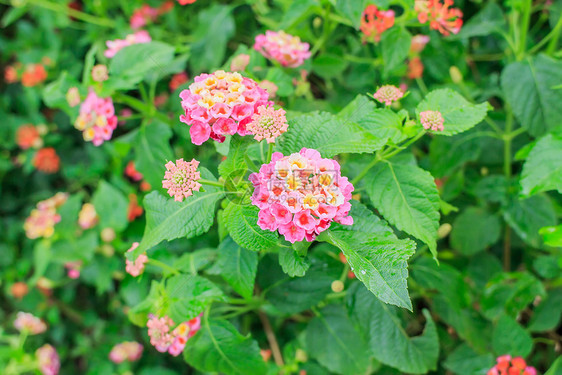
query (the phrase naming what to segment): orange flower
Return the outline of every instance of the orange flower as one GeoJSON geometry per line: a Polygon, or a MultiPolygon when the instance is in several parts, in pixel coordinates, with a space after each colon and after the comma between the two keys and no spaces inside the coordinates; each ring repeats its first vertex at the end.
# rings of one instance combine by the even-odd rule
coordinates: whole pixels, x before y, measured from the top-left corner
{"type": "Polygon", "coordinates": [[[143,214],[143,208],[139,205],[138,204],[138,199],[136,194],[129,194],[128,218],[128,221],[131,222],[135,220],[135,219],[143,214]]]}
{"type": "Polygon", "coordinates": [[[171,91],[175,91],[178,87],[187,82],[189,78],[188,77],[187,73],[183,72],[181,72],[173,75],[169,83],[170,92],[171,91]]]}
{"type": "Polygon", "coordinates": [[[376,42],[380,42],[381,35],[384,31],[390,28],[394,25],[395,17],[394,11],[390,10],[386,11],[380,10],[374,5],[371,4],[366,7],[362,15],[360,29],[364,35],[364,40],[371,38],[376,42]]]}
{"type": "Polygon", "coordinates": [[[39,132],[35,126],[30,124],[26,124],[19,127],[16,133],[16,142],[20,148],[24,150],[28,149],[32,147],[38,148],[42,146],[42,141],[39,132]]]}
{"type": "Polygon", "coordinates": [[[54,173],[58,171],[60,166],[60,158],[56,153],[55,149],[51,147],[47,147],[39,150],[36,154],[33,160],[33,164],[36,169],[43,172],[48,173],[54,173]]]}
{"type": "Polygon", "coordinates": [[[37,85],[46,80],[47,77],[47,73],[43,65],[39,64],[29,64],[22,75],[22,85],[28,87],[32,87],[37,85]]]}
{"type": "Polygon", "coordinates": [[[424,66],[420,58],[416,56],[412,58],[409,62],[408,67],[408,78],[413,79],[419,78],[423,75],[424,66]]]}

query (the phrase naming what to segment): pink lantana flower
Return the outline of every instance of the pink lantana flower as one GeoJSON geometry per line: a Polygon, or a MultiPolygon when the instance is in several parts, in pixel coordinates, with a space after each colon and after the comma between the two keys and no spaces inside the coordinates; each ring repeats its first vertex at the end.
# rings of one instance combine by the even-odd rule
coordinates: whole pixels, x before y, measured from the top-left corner
{"type": "Polygon", "coordinates": [[[112,349],[109,354],[109,359],[113,362],[117,364],[127,361],[131,362],[139,360],[141,358],[143,350],[143,346],[139,343],[135,341],[127,341],[115,345],[112,349]]]}
{"type": "MultiPolygon", "coordinates": [[[[148,256],[144,253],[138,256],[134,261],[130,261],[126,258],[126,272],[130,274],[131,276],[136,277],[143,273],[145,266],[148,261],[148,256]]],[[[131,247],[127,252],[131,252],[135,250],[139,246],[139,242],[134,242],[131,247]]]]}
{"type": "Polygon", "coordinates": [[[51,237],[54,233],[54,225],[61,221],[61,216],[55,211],[65,203],[68,197],[68,194],[59,192],[52,197],[46,200],[37,203],[36,209],[33,209],[29,217],[24,221],[24,229],[26,232],[26,236],[31,239],[35,239],[40,237],[47,238],[51,237]]]}
{"type": "Polygon", "coordinates": [[[159,318],[151,314],[150,313],[147,325],[151,344],[160,352],[167,352],[173,356],[177,356],[182,353],[189,338],[190,338],[197,333],[201,326],[201,315],[180,324],[176,328],[172,330],[172,327],[176,324],[167,316],[159,318]]]}
{"type": "Polygon", "coordinates": [[[303,148],[300,152],[285,157],[280,152],[273,153],[271,163],[262,165],[259,172],[251,174],[249,178],[255,188],[252,197],[252,204],[260,208],[257,225],[264,230],[277,231],[288,241],[292,243],[304,240],[311,241],[319,234],[329,228],[333,221],[345,225],[353,225],[353,219],[349,214],[351,207],[350,201],[354,187],[346,177],[341,176],[339,163],[334,160],[321,158],[320,154],[317,150],[303,148]]]}
{"type": "Polygon", "coordinates": [[[278,61],[282,66],[295,68],[302,65],[306,59],[310,58],[311,54],[309,50],[309,44],[302,42],[299,37],[293,36],[282,31],[277,32],[268,30],[265,34],[258,35],[255,39],[254,49],[261,53],[266,58],[278,61]]]}
{"type": "Polygon", "coordinates": [[[453,0],[416,0],[414,8],[418,15],[418,19],[421,24],[429,22],[430,29],[437,30],[443,35],[448,36],[450,33],[457,34],[461,29],[463,22],[462,18],[463,14],[461,10],[457,8],[450,8],[450,6],[454,4],[453,0]]]}
{"type": "Polygon", "coordinates": [[[194,83],[180,93],[181,103],[185,113],[179,117],[181,121],[191,126],[190,131],[191,139],[194,144],[200,145],[210,138],[222,143],[226,135],[238,133],[243,136],[247,134],[246,126],[251,120],[252,115],[257,112],[260,106],[272,104],[269,100],[269,96],[266,90],[258,86],[256,82],[237,73],[228,73],[221,70],[211,74],[202,74],[196,77],[194,83]],[[228,124],[221,123],[215,127],[214,124],[221,119],[227,121],[228,124]]]}
{"type": "Polygon", "coordinates": [[[98,223],[99,219],[97,213],[93,204],[89,203],[84,203],[79,213],[78,222],[82,229],[89,229],[93,227],[98,223]]]}
{"type": "Polygon", "coordinates": [[[109,78],[108,75],[108,70],[107,66],[102,64],[97,64],[99,65],[95,65],[92,69],[92,79],[96,82],[101,82],[105,81],[109,78]]]}
{"type": "Polygon", "coordinates": [[[373,96],[376,100],[388,106],[392,104],[392,102],[400,100],[404,95],[402,91],[398,88],[392,85],[384,85],[377,89],[376,93],[373,96]]]}
{"type": "Polygon", "coordinates": [[[14,322],[14,326],[18,331],[22,332],[26,332],[30,335],[36,335],[45,332],[47,328],[46,324],[39,318],[30,313],[22,312],[21,311],[17,313],[17,316],[14,322]]]}
{"type": "Polygon", "coordinates": [[[37,350],[35,354],[37,359],[40,372],[44,375],[58,375],[60,368],[60,360],[59,356],[54,347],[48,344],[45,344],[37,350]]]}
{"type": "Polygon", "coordinates": [[[376,5],[371,4],[367,6],[363,12],[360,25],[360,29],[364,35],[364,41],[370,39],[375,42],[379,42],[383,32],[390,28],[394,25],[395,17],[394,11],[390,10],[379,10],[376,5]]]}
{"type": "Polygon", "coordinates": [[[247,126],[247,131],[254,135],[254,137],[257,141],[261,141],[262,139],[266,139],[268,143],[274,143],[276,138],[287,131],[288,125],[284,110],[282,109],[275,110],[272,106],[262,106],[258,108],[258,113],[256,113],[252,116],[251,121],[247,126]]]}
{"type": "Polygon", "coordinates": [[[115,109],[111,98],[101,98],[91,89],[86,99],[81,105],[80,109],[80,113],[74,124],[75,128],[83,132],[83,137],[85,141],[91,141],[96,146],[100,146],[103,142],[111,139],[113,132],[117,126],[117,118],[115,115],[115,109]]]}
{"type": "Polygon", "coordinates": [[[147,43],[153,41],[147,31],[141,30],[143,31],[138,31],[133,34],[128,34],[124,40],[118,39],[111,41],[107,41],[106,44],[108,48],[103,54],[108,58],[112,58],[122,49],[128,46],[136,44],[147,43]]]}
{"type": "Polygon", "coordinates": [[[231,62],[230,70],[233,72],[244,71],[249,63],[250,61],[250,55],[246,54],[240,54],[233,58],[231,62]]]}
{"type": "Polygon", "coordinates": [[[444,131],[444,119],[439,111],[425,111],[420,113],[420,120],[423,127],[427,130],[440,131],[444,131]]]}
{"type": "Polygon", "coordinates": [[[171,161],[165,164],[167,170],[165,173],[164,179],[162,184],[163,188],[168,189],[168,194],[176,201],[180,202],[184,199],[192,195],[194,191],[199,191],[201,184],[197,182],[200,178],[200,174],[197,170],[199,163],[197,160],[193,159],[189,162],[184,161],[183,158],[176,160],[175,164],[171,161]]]}
{"type": "Polygon", "coordinates": [[[487,373],[487,375],[537,375],[537,372],[535,368],[531,366],[527,366],[526,361],[521,357],[515,357],[513,358],[509,355],[499,356],[496,360],[496,365],[490,369],[487,373]]]}

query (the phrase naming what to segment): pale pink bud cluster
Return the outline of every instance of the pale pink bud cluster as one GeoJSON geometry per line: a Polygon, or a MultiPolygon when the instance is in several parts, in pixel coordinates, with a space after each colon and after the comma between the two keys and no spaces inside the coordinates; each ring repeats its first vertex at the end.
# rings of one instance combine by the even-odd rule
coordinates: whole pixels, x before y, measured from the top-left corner
{"type": "Polygon", "coordinates": [[[112,349],[109,354],[109,359],[113,362],[117,364],[127,361],[131,362],[139,360],[141,358],[143,350],[143,346],[139,343],[134,341],[127,341],[115,345],[112,349]]]}
{"type": "Polygon", "coordinates": [[[96,82],[101,82],[105,81],[109,78],[108,75],[108,70],[107,66],[102,64],[97,64],[99,65],[95,65],[92,69],[92,79],[96,82]]]}
{"type": "Polygon", "coordinates": [[[45,238],[51,237],[54,233],[54,227],[61,219],[60,215],[57,212],[57,208],[63,205],[66,201],[68,197],[68,193],[57,193],[56,195],[46,200],[38,202],[36,208],[32,210],[29,217],[24,221],[24,229],[28,238],[33,239],[42,237],[45,238]]]}
{"type": "Polygon", "coordinates": [[[35,354],[37,359],[40,372],[44,375],[58,375],[60,368],[60,360],[59,356],[54,347],[48,344],[45,344],[37,350],[35,354]]]}
{"type": "Polygon", "coordinates": [[[334,160],[321,158],[320,154],[317,150],[303,148],[300,152],[285,156],[278,152],[273,153],[271,163],[262,165],[259,172],[251,174],[249,178],[254,186],[254,192],[252,196],[252,203],[260,209],[258,217],[258,224],[263,230],[278,231],[288,241],[292,243],[303,240],[312,241],[319,234],[329,228],[333,221],[346,225],[353,225],[353,218],[348,215],[351,208],[350,202],[354,188],[346,177],[341,176],[340,165],[334,160]]]}
{"type": "Polygon", "coordinates": [[[240,54],[232,59],[230,69],[233,72],[244,71],[249,63],[250,61],[250,55],[246,54],[240,54]]]}
{"type": "Polygon", "coordinates": [[[128,46],[136,44],[149,43],[152,39],[147,31],[141,30],[143,31],[138,31],[133,34],[127,35],[125,39],[119,39],[106,41],[106,46],[109,48],[103,54],[108,58],[112,58],[122,49],[128,46]]]}
{"type": "Polygon", "coordinates": [[[265,34],[258,35],[255,39],[254,49],[261,53],[266,58],[278,61],[283,67],[297,67],[303,64],[306,59],[310,58],[311,54],[309,50],[309,44],[302,42],[299,37],[288,34],[283,31],[276,32],[268,30],[265,34]]]}
{"type": "Polygon", "coordinates": [[[282,109],[275,110],[273,106],[262,106],[258,108],[258,112],[252,116],[252,121],[247,126],[247,130],[252,134],[257,141],[261,141],[262,139],[266,139],[268,143],[274,143],[276,138],[287,131],[288,125],[284,110],[282,109]]]}
{"type": "Polygon", "coordinates": [[[197,333],[201,326],[201,315],[178,325],[175,329],[171,330],[175,324],[172,319],[167,316],[159,318],[151,314],[147,323],[148,333],[152,345],[160,352],[167,352],[174,356],[178,356],[183,351],[188,340],[190,338],[197,333]]]}
{"type": "Polygon", "coordinates": [[[90,203],[84,203],[79,213],[78,222],[82,229],[89,229],[93,227],[98,223],[99,219],[94,205],[90,203]]]}
{"type": "Polygon", "coordinates": [[[14,322],[14,327],[21,332],[26,332],[30,335],[36,335],[45,332],[47,328],[46,324],[39,318],[35,316],[30,313],[22,312],[21,311],[17,313],[17,316],[14,322]]]}
{"type": "Polygon", "coordinates": [[[536,369],[531,366],[527,366],[526,361],[521,357],[516,357],[512,358],[511,355],[504,355],[496,358],[496,365],[490,369],[487,373],[487,375],[536,375],[537,373],[536,369]]]}
{"type": "Polygon", "coordinates": [[[420,120],[423,127],[427,130],[440,131],[444,131],[444,119],[439,111],[425,111],[420,113],[420,120]]]}
{"type": "MultiPolygon", "coordinates": [[[[134,261],[130,261],[126,258],[126,272],[130,274],[131,276],[136,277],[143,273],[145,266],[148,261],[148,256],[144,253],[138,256],[134,261]]],[[[139,242],[134,242],[131,247],[127,252],[131,252],[135,250],[139,246],[139,242]]]]}
{"type": "Polygon", "coordinates": [[[192,195],[194,191],[199,191],[201,184],[197,182],[200,178],[200,172],[196,171],[200,161],[193,159],[189,162],[184,161],[183,158],[176,160],[175,164],[170,161],[165,165],[167,170],[165,173],[162,183],[163,188],[168,189],[168,194],[176,201],[180,202],[184,199],[192,195]]]}
{"type": "Polygon", "coordinates": [[[392,104],[392,102],[400,100],[404,94],[400,89],[392,85],[384,85],[377,89],[376,93],[373,96],[376,100],[388,106],[392,104]]]}
{"type": "Polygon", "coordinates": [[[246,126],[251,120],[252,116],[260,106],[270,104],[268,93],[253,80],[245,77],[236,72],[232,73],[220,70],[212,74],[202,74],[196,77],[187,90],[180,92],[181,104],[186,114],[179,116],[181,121],[191,126],[190,131],[191,139],[194,144],[200,145],[210,138],[222,143],[227,135],[239,134],[243,136],[248,134],[246,126]]]}
{"type": "Polygon", "coordinates": [[[113,132],[117,126],[117,118],[115,115],[115,109],[111,98],[101,98],[91,89],[86,99],[81,105],[80,109],[80,113],[74,124],[75,128],[83,132],[83,137],[85,141],[91,141],[96,146],[100,146],[103,142],[111,139],[113,132]]]}
{"type": "Polygon", "coordinates": [[[79,105],[81,100],[79,91],[77,87],[73,87],[69,88],[66,94],[66,99],[69,106],[72,107],[79,105]]]}
{"type": "Polygon", "coordinates": [[[457,8],[448,8],[454,4],[453,0],[416,0],[414,8],[418,15],[419,22],[423,24],[429,22],[430,29],[437,30],[443,35],[448,36],[450,33],[457,34],[461,29],[463,22],[462,18],[463,14],[461,10],[457,8]]]}

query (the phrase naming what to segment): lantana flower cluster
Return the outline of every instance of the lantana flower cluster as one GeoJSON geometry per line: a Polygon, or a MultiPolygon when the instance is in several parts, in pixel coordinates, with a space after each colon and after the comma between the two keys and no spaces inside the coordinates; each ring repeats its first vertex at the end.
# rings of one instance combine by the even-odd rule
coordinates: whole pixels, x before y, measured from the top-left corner
{"type": "Polygon", "coordinates": [[[37,359],[40,372],[44,375],[58,375],[60,368],[60,359],[58,354],[54,347],[49,344],[45,344],[37,350],[35,354],[37,359]]]}
{"type": "Polygon", "coordinates": [[[105,57],[109,58],[113,58],[120,50],[128,46],[136,44],[148,43],[152,41],[151,37],[147,31],[142,30],[136,32],[132,34],[127,35],[125,39],[110,40],[106,42],[108,49],[104,53],[105,57]]]}
{"type": "Polygon", "coordinates": [[[276,32],[269,30],[264,34],[257,35],[255,39],[254,49],[261,53],[265,57],[278,62],[285,67],[297,67],[302,65],[306,59],[310,58],[311,54],[309,50],[309,44],[301,41],[299,37],[290,35],[283,31],[276,32]]]}
{"type": "Polygon", "coordinates": [[[60,222],[61,218],[59,214],[57,214],[56,210],[65,203],[68,197],[68,193],[57,193],[56,195],[46,200],[38,202],[36,209],[33,209],[29,217],[25,220],[24,229],[26,232],[26,236],[31,239],[35,239],[41,237],[47,238],[52,236],[54,233],[54,227],[56,223],[60,222]]]}
{"type": "Polygon", "coordinates": [[[151,314],[150,313],[147,325],[151,344],[160,352],[167,352],[173,356],[177,356],[182,353],[189,338],[190,338],[197,333],[201,326],[201,315],[180,324],[172,330],[175,325],[172,319],[167,316],[159,318],[151,314]]]}
{"type": "Polygon", "coordinates": [[[55,173],[59,170],[60,166],[60,159],[56,152],[54,148],[50,147],[46,147],[38,150],[34,156],[32,162],[33,166],[38,170],[42,172],[50,174],[55,173]]]}
{"type": "Polygon", "coordinates": [[[398,101],[403,97],[404,93],[400,89],[395,86],[391,85],[384,85],[377,89],[377,90],[373,96],[375,99],[381,103],[383,103],[387,106],[391,105],[394,101],[398,101]]]}
{"type": "Polygon", "coordinates": [[[41,136],[40,129],[32,124],[24,124],[17,129],[16,136],[16,142],[22,150],[26,150],[32,147],[34,148],[38,148],[42,147],[43,143],[41,136]]]}
{"type": "Polygon", "coordinates": [[[14,322],[14,326],[18,331],[22,332],[26,332],[30,335],[36,335],[45,332],[47,328],[46,324],[39,318],[30,313],[22,312],[21,311],[17,313],[17,316],[14,322]]]}
{"type": "Polygon", "coordinates": [[[21,80],[21,84],[26,87],[31,87],[39,85],[47,79],[47,72],[44,65],[39,63],[35,64],[28,64],[24,65],[20,63],[14,63],[16,64],[6,67],[4,74],[4,78],[7,83],[15,83],[21,80]]]}
{"type": "Polygon", "coordinates": [[[375,42],[379,42],[383,32],[390,28],[394,25],[395,17],[394,11],[390,10],[379,10],[376,5],[372,4],[367,6],[363,12],[360,25],[360,29],[364,35],[364,40],[372,40],[375,42]]]}
{"type": "Polygon", "coordinates": [[[138,29],[144,27],[149,22],[155,22],[158,17],[159,16],[168,12],[173,8],[174,4],[172,1],[166,1],[157,8],[144,4],[139,8],[134,11],[130,19],[130,25],[132,29],[138,29]]]}
{"type": "Polygon", "coordinates": [[[111,139],[113,132],[117,126],[117,118],[115,115],[115,109],[111,98],[101,98],[91,89],[87,97],[81,105],[80,109],[80,113],[74,124],[75,128],[83,132],[83,137],[85,141],[91,141],[96,146],[100,146],[103,142],[111,139]]]}
{"type": "Polygon", "coordinates": [[[420,120],[423,127],[427,130],[440,131],[444,131],[444,119],[439,111],[425,111],[420,113],[420,120]]]}
{"type": "Polygon", "coordinates": [[[504,355],[496,358],[496,365],[490,369],[487,373],[487,375],[536,375],[537,373],[536,369],[531,366],[527,366],[526,361],[521,357],[511,357],[511,355],[504,355]]]}
{"type": "Polygon", "coordinates": [[[90,203],[84,203],[79,213],[78,222],[81,228],[85,230],[94,227],[98,223],[99,219],[94,205],[90,203]]]}
{"type": "Polygon", "coordinates": [[[201,183],[197,182],[200,178],[200,172],[196,171],[200,162],[194,159],[189,162],[184,161],[183,158],[176,160],[176,164],[170,161],[165,165],[167,170],[165,173],[164,179],[162,183],[163,188],[168,189],[168,194],[173,197],[175,201],[181,202],[185,198],[187,198],[193,194],[193,191],[199,191],[201,187],[201,183]]]}
{"type": "Polygon", "coordinates": [[[418,19],[421,24],[429,22],[430,29],[437,30],[442,34],[446,36],[450,35],[450,33],[457,34],[461,29],[463,22],[462,18],[463,14],[461,10],[457,8],[449,8],[454,4],[453,0],[415,0],[415,10],[418,14],[418,19]]]}
{"type": "Polygon", "coordinates": [[[113,347],[109,354],[109,359],[113,362],[117,364],[127,361],[131,362],[139,360],[141,358],[143,350],[143,346],[139,343],[135,341],[128,341],[117,344],[113,347]]]}
{"type": "Polygon", "coordinates": [[[183,90],[180,94],[182,108],[186,111],[179,117],[181,121],[191,126],[190,131],[191,139],[194,144],[200,145],[210,138],[222,143],[225,139],[225,135],[232,135],[237,133],[243,136],[249,134],[246,127],[260,106],[273,104],[269,99],[268,93],[253,80],[242,76],[238,73],[230,73],[220,70],[212,74],[202,74],[196,77],[187,90],[183,90]]]}
{"type": "Polygon", "coordinates": [[[258,217],[258,224],[263,230],[278,231],[288,241],[292,243],[303,240],[312,241],[319,234],[329,228],[333,221],[346,225],[353,225],[353,218],[348,215],[351,208],[350,202],[354,188],[346,177],[341,176],[339,163],[335,160],[322,158],[317,150],[303,148],[300,152],[285,156],[279,152],[273,153],[271,163],[262,165],[259,172],[251,174],[249,178],[254,186],[254,192],[252,196],[252,203],[260,209],[258,217]]]}
{"type": "MultiPolygon", "coordinates": [[[[148,261],[148,256],[144,253],[138,256],[134,261],[130,261],[130,260],[126,258],[126,272],[130,274],[131,276],[136,277],[143,273],[145,266],[148,261]]],[[[139,246],[139,242],[134,242],[131,247],[127,252],[131,252],[135,250],[139,246]]]]}

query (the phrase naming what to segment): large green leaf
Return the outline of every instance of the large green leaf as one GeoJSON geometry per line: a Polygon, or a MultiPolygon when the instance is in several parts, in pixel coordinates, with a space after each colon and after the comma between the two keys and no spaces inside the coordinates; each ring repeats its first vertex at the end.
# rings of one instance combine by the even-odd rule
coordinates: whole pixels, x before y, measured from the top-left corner
{"type": "Polygon", "coordinates": [[[453,229],[451,233],[451,244],[454,249],[458,250],[462,253],[468,255],[472,255],[481,251],[497,242],[500,236],[501,225],[497,216],[489,213],[484,209],[476,207],[468,207],[456,218],[453,224],[453,229]]]}
{"type": "Polygon", "coordinates": [[[304,256],[299,255],[296,250],[291,247],[281,246],[279,249],[279,262],[284,272],[293,277],[297,276],[300,277],[304,276],[306,272],[310,267],[310,263],[308,259],[304,256]]]}
{"type": "Polygon", "coordinates": [[[184,351],[184,358],[190,365],[203,372],[214,372],[223,373],[227,375],[262,375],[266,373],[266,366],[260,354],[260,350],[257,343],[249,337],[242,336],[230,322],[222,320],[211,320],[205,315],[203,319],[201,330],[193,337],[189,340],[184,351]]]}
{"type": "Polygon", "coordinates": [[[504,212],[504,218],[522,240],[534,247],[541,247],[542,241],[539,231],[542,227],[551,226],[556,224],[556,215],[552,203],[548,197],[543,195],[535,195],[527,199],[521,200],[513,199],[504,212]]]}
{"type": "Polygon", "coordinates": [[[374,357],[381,362],[406,373],[421,374],[436,369],[439,352],[439,341],[435,324],[427,310],[423,310],[423,314],[426,320],[426,325],[423,334],[412,338],[408,336],[400,321],[395,308],[387,305],[377,299],[360,284],[356,284],[350,288],[346,297],[352,315],[367,334],[369,338],[369,342],[374,357]]]}
{"type": "Polygon", "coordinates": [[[554,363],[553,363],[549,369],[545,374],[546,375],[561,375],[562,373],[562,357],[558,357],[554,363]]]}
{"type": "Polygon", "coordinates": [[[491,353],[483,354],[479,354],[467,345],[466,344],[462,344],[451,353],[443,364],[446,369],[457,375],[476,375],[485,374],[495,363],[493,355],[491,353]]]}
{"type": "Polygon", "coordinates": [[[278,237],[277,233],[262,229],[257,225],[259,209],[252,205],[241,205],[231,201],[224,212],[225,222],[230,234],[236,243],[250,250],[259,251],[270,248],[276,244],[278,237]]]}
{"type": "MultiPolygon", "coordinates": [[[[130,259],[134,259],[140,254],[165,240],[169,241],[181,237],[193,237],[204,233],[209,230],[214,220],[216,202],[225,194],[221,189],[210,186],[205,186],[206,192],[194,192],[193,195],[181,202],[177,202],[170,198],[166,198],[157,192],[152,192],[145,197],[144,202],[147,219],[144,234],[139,246],[132,252],[126,254],[130,259]]],[[[204,168],[200,168],[202,179],[215,180],[211,173],[204,168]]]]}
{"type": "Polygon", "coordinates": [[[253,292],[256,273],[257,271],[258,257],[257,253],[246,249],[238,245],[232,238],[228,236],[221,243],[217,250],[218,254],[217,265],[221,275],[237,293],[246,298],[250,298],[253,292]]]}
{"type": "Polygon", "coordinates": [[[386,219],[398,228],[412,235],[426,243],[432,252],[436,257],[436,240],[439,221],[439,213],[440,199],[434,180],[430,173],[414,165],[404,164],[392,164],[388,162],[383,162],[376,165],[371,173],[365,179],[365,184],[367,191],[374,205],[386,219]]]}
{"type": "Polygon", "coordinates": [[[138,132],[134,143],[135,157],[135,166],[138,171],[143,174],[144,179],[155,189],[161,187],[162,181],[165,171],[165,162],[172,160],[173,153],[170,146],[169,141],[172,135],[172,132],[169,126],[161,122],[156,121],[148,125],[142,125],[138,132]]]}
{"type": "Polygon", "coordinates": [[[529,196],[543,191],[556,190],[562,194],[562,136],[548,134],[537,142],[530,152],[524,165],[521,177],[522,194],[529,196]]]}
{"type": "Polygon", "coordinates": [[[187,275],[181,274],[169,278],[166,282],[166,294],[167,300],[163,303],[166,307],[166,315],[176,322],[183,322],[191,319],[202,313],[207,306],[214,301],[219,300],[223,300],[223,294],[221,290],[210,281],[202,277],[194,275],[187,275]]]}
{"type": "Polygon", "coordinates": [[[369,349],[361,336],[356,330],[349,318],[345,310],[339,305],[329,305],[318,313],[317,317],[310,321],[306,330],[306,344],[307,352],[322,365],[331,371],[339,374],[350,375],[365,374],[370,364],[370,360],[369,349]]]}
{"type": "Polygon", "coordinates": [[[478,124],[486,117],[488,110],[492,107],[486,102],[478,104],[473,104],[469,102],[460,94],[450,89],[439,89],[431,92],[417,105],[416,112],[419,118],[420,113],[426,111],[439,111],[442,115],[444,119],[444,130],[435,132],[436,134],[449,136],[466,131],[478,124]]]}
{"type": "Polygon", "coordinates": [[[488,36],[493,33],[500,33],[505,29],[506,25],[505,17],[502,9],[496,2],[490,2],[485,6],[475,15],[470,18],[463,26],[457,35],[452,35],[449,39],[458,39],[479,36],[488,36]]]}
{"type": "Polygon", "coordinates": [[[254,143],[254,139],[252,137],[248,136],[233,135],[231,139],[227,158],[219,164],[218,170],[220,175],[225,179],[239,177],[244,174],[247,169],[245,158],[246,153],[249,146],[254,143]]]}
{"type": "Polygon", "coordinates": [[[502,71],[501,80],[501,85],[506,99],[520,123],[534,136],[539,136],[562,125],[560,121],[562,117],[562,91],[560,87],[562,83],[562,62],[542,54],[537,56],[529,57],[522,61],[512,62],[502,71]]]}
{"type": "Polygon", "coordinates": [[[540,304],[536,307],[534,311],[528,327],[531,332],[543,332],[556,329],[562,317],[562,311],[559,306],[562,306],[562,288],[554,288],[556,289],[549,290],[546,298],[542,300],[540,304]]]}
{"type": "Polygon", "coordinates": [[[501,355],[507,353],[516,356],[526,357],[531,352],[533,345],[533,341],[529,333],[513,319],[507,315],[503,315],[498,321],[493,333],[492,345],[496,354],[501,355]]]}
{"type": "Polygon", "coordinates": [[[128,202],[122,192],[105,181],[101,180],[96,191],[93,196],[92,201],[99,219],[99,224],[101,228],[107,228],[109,227],[119,231],[123,230],[128,225],[127,212],[128,202]]]}
{"type": "Polygon", "coordinates": [[[389,72],[395,67],[404,62],[410,50],[412,36],[405,27],[393,27],[382,34],[381,43],[382,55],[384,62],[384,66],[385,72],[389,72]]]}

